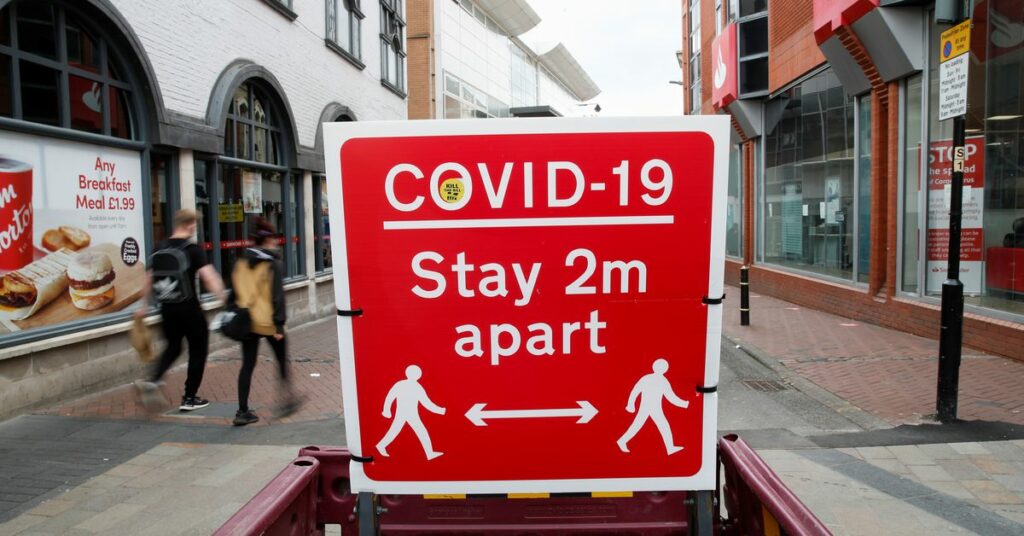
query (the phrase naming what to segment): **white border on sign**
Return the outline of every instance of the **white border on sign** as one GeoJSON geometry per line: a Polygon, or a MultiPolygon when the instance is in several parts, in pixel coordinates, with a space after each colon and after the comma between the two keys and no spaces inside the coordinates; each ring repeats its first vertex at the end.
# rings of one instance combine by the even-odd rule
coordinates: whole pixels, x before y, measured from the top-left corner
{"type": "MultiPolygon", "coordinates": [[[[710,136],[714,145],[714,157],[710,265],[707,296],[720,297],[724,294],[725,218],[728,174],[729,122],[727,116],[680,116],[674,117],[557,118],[527,118],[471,120],[430,120],[328,123],[323,124],[325,159],[332,240],[336,305],[344,311],[352,308],[350,293],[340,157],[341,148],[349,139],[362,138],[476,135],[587,133],[704,132],[710,136]]],[[[717,475],[716,457],[718,392],[704,394],[702,461],[700,470],[693,476],[681,477],[529,480],[475,481],[374,481],[367,476],[361,463],[352,461],[350,471],[352,491],[397,494],[587,492],[699,490],[715,490],[717,475]]],[[[351,318],[338,316],[337,323],[346,435],[351,453],[364,458],[360,430],[351,318]]],[[[711,306],[708,314],[704,382],[706,386],[718,386],[722,320],[722,306],[711,306]]]]}

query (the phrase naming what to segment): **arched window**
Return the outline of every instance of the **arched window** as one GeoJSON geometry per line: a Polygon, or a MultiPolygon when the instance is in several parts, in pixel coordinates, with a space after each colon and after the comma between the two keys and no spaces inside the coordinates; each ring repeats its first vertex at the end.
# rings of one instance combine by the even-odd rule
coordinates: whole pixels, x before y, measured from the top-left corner
{"type": "Polygon", "coordinates": [[[281,248],[287,276],[299,276],[306,272],[303,251],[301,174],[292,172],[290,168],[293,163],[288,116],[283,100],[263,79],[251,78],[241,83],[229,94],[224,130],[224,152],[214,160],[196,160],[197,206],[206,216],[200,238],[207,246],[214,264],[224,275],[229,284],[233,264],[250,245],[249,234],[255,218],[261,217],[274,225],[282,237],[281,248]]]}
{"type": "Polygon", "coordinates": [[[286,165],[281,156],[281,121],[267,93],[255,84],[246,82],[240,85],[235,91],[230,102],[225,129],[225,156],[274,165],[286,165]]]}
{"type": "Polygon", "coordinates": [[[132,88],[115,50],[96,28],[76,10],[55,2],[16,0],[0,10],[0,116],[126,139],[139,139],[140,132],[135,123],[132,101],[132,88]]]}

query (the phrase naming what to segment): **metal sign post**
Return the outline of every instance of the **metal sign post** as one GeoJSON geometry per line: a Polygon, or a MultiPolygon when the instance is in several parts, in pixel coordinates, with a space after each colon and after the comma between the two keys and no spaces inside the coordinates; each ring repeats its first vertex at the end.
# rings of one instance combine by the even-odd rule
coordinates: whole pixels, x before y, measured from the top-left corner
{"type": "Polygon", "coordinates": [[[964,179],[965,145],[965,117],[967,106],[967,76],[969,60],[970,20],[964,20],[964,10],[962,6],[958,12],[958,24],[943,33],[940,38],[940,120],[953,118],[953,165],[950,192],[950,212],[947,266],[947,277],[942,286],[941,321],[936,407],[938,420],[943,423],[955,422],[957,418],[959,371],[961,361],[963,313],[963,285],[960,278],[962,207],[962,195],[964,179]]]}

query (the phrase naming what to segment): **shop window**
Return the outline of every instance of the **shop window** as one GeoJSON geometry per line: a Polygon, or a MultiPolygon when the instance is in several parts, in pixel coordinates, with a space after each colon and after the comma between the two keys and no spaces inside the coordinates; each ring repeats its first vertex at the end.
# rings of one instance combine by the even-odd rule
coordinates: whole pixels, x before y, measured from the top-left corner
{"type": "Polygon", "coordinates": [[[380,30],[381,40],[381,80],[384,85],[404,97],[405,93],[405,63],[404,36],[405,22],[402,16],[402,0],[380,0],[381,26],[380,30]]]}
{"type": "Polygon", "coordinates": [[[178,198],[178,184],[174,170],[174,154],[153,151],[150,158],[150,189],[153,237],[153,245],[166,238],[173,232],[173,214],[179,207],[178,198]]]}
{"type": "MultiPolygon", "coordinates": [[[[966,133],[960,278],[963,285],[966,304],[1024,316],[1024,97],[1024,51],[1019,40],[1010,39],[1006,29],[1024,25],[1024,7],[1015,2],[991,1],[975,5],[971,52],[971,65],[966,133]]],[[[905,108],[903,215],[902,290],[938,298],[945,278],[948,259],[948,184],[951,178],[952,120],[938,120],[939,34],[948,27],[932,23],[930,30],[929,68],[923,83],[916,77],[908,81],[905,108]],[[914,149],[925,142],[928,152],[921,158],[914,149]],[[910,164],[914,155],[922,165],[910,164]]]]}
{"type": "Polygon", "coordinates": [[[730,160],[727,202],[726,229],[726,254],[735,257],[742,257],[743,238],[742,234],[743,224],[743,206],[744,202],[743,191],[743,149],[742,145],[735,144],[730,146],[729,156],[730,160]]]}
{"type": "Polygon", "coordinates": [[[281,237],[279,244],[286,277],[298,277],[305,273],[302,220],[304,205],[301,193],[301,175],[290,172],[287,154],[284,148],[286,114],[269,89],[257,81],[250,80],[239,85],[230,97],[225,125],[224,157],[197,157],[195,166],[197,209],[203,210],[207,221],[201,225],[201,238],[213,263],[228,281],[234,265],[246,248],[254,245],[249,236],[255,217],[261,217],[274,225],[281,237]]]}
{"type": "Polygon", "coordinates": [[[328,46],[361,68],[361,23],[364,17],[360,7],[360,0],[326,0],[326,36],[328,46]]]}
{"type": "Polygon", "coordinates": [[[326,177],[322,175],[315,175],[313,184],[314,206],[314,228],[316,248],[315,259],[317,272],[326,272],[332,270],[333,264],[331,246],[331,235],[329,215],[329,202],[326,177]]]}
{"type": "Polygon", "coordinates": [[[857,101],[857,158],[856,162],[857,186],[856,212],[857,232],[856,237],[857,261],[855,269],[858,282],[867,282],[870,269],[871,245],[870,233],[871,225],[871,121],[872,111],[870,94],[859,97],[857,101]]]}
{"type": "Polygon", "coordinates": [[[510,112],[507,104],[448,73],[445,73],[445,119],[504,117],[509,117],[510,112]]]}
{"type": "Polygon", "coordinates": [[[0,181],[10,192],[0,211],[4,229],[15,223],[24,231],[0,244],[0,306],[4,311],[4,322],[0,329],[0,347],[7,347],[120,322],[138,305],[148,252],[165,233],[170,188],[166,155],[159,157],[139,138],[134,121],[143,106],[133,89],[131,72],[123,62],[135,60],[130,52],[118,49],[111,33],[116,26],[87,2],[14,0],[0,3],[0,181]],[[74,264],[88,264],[99,279],[90,282],[75,276],[74,264]],[[7,284],[12,281],[22,281],[22,287],[7,284]],[[128,144],[113,137],[134,140],[128,144]]]}
{"type": "Polygon", "coordinates": [[[857,226],[854,198],[857,187],[854,152],[854,100],[844,96],[838,80],[832,71],[825,71],[782,93],[779,97],[785,105],[782,117],[775,129],[766,135],[763,212],[764,222],[764,259],[768,262],[849,280],[854,280],[854,230],[857,226]]]}
{"type": "Polygon", "coordinates": [[[0,11],[0,116],[126,139],[137,139],[132,113],[132,87],[120,74],[117,52],[100,33],[76,12],[52,3],[19,1],[9,4],[0,11]],[[16,49],[10,47],[13,42],[18,44],[16,49]]]}
{"type": "Polygon", "coordinates": [[[906,79],[903,94],[903,171],[901,232],[901,287],[904,292],[918,293],[918,273],[920,266],[919,256],[922,244],[920,233],[920,204],[922,200],[922,125],[922,98],[923,76],[918,74],[906,79]]]}

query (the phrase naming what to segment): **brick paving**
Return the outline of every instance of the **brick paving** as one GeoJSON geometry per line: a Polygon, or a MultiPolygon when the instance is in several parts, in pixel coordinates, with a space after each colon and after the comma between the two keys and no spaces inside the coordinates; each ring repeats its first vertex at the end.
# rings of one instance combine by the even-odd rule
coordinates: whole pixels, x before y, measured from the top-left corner
{"type": "MultiPolygon", "coordinates": [[[[304,406],[292,416],[276,420],[270,418],[280,392],[278,384],[277,366],[268,344],[261,344],[258,364],[254,372],[250,394],[250,404],[262,419],[252,426],[264,426],[275,423],[292,423],[341,417],[342,409],[335,323],[329,319],[302,326],[288,333],[289,344],[290,372],[295,389],[304,399],[304,406]]],[[[122,419],[153,419],[159,421],[225,425],[230,424],[231,417],[202,415],[205,410],[191,413],[172,412],[150,416],[138,402],[134,387],[129,384],[69,402],[40,412],[54,415],[122,419]]],[[[199,394],[214,403],[237,404],[237,376],[241,363],[240,350],[237,346],[211,353],[199,394]]],[[[175,367],[165,377],[164,393],[176,408],[184,389],[186,350],[175,367]]]]}
{"type": "MultiPolygon", "coordinates": [[[[841,398],[893,424],[916,423],[926,420],[934,414],[938,347],[937,341],[805,308],[767,296],[751,294],[751,326],[739,326],[739,288],[728,287],[723,329],[729,339],[778,361],[791,370],[841,398]]],[[[960,376],[959,418],[1024,424],[1024,362],[988,354],[964,347],[960,376]]]]}

